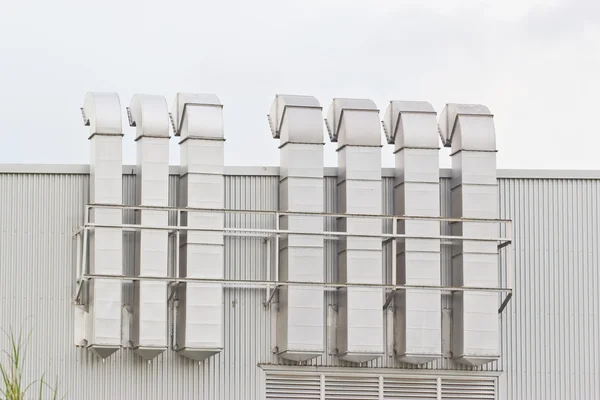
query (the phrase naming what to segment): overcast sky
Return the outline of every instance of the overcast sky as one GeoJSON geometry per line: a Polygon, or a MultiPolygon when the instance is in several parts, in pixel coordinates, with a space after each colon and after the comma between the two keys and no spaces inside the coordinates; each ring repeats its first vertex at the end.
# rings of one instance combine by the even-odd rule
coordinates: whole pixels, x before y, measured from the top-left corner
{"type": "MultiPolygon", "coordinates": [[[[277,143],[271,136],[265,116],[276,93],[315,95],[326,111],[333,96],[372,98],[383,112],[389,100],[429,100],[439,113],[447,102],[482,103],[494,112],[497,131],[499,168],[545,168],[600,169],[600,130],[598,112],[600,105],[600,1],[596,0],[479,0],[380,0],[360,1],[344,0],[162,1],[0,0],[0,163],[89,163],[88,141],[79,110],[87,91],[116,91],[124,108],[134,93],[164,94],[170,106],[177,91],[216,93],[224,104],[226,137],[226,165],[278,165],[277,143]]],[[[135,163],[134,130],[124,123],[124,163],[135,163]]],[[[325,146],[326,165],[337,164],[333,145],[325,146]]],[[[383,147],[384,166],[394,166],[391,146],[383,147]]],[[[179,163],[177,141],[171,140],[171,164],[179,163]]],[[[445,151],[440,164],[450,165],[445,151]]]]}

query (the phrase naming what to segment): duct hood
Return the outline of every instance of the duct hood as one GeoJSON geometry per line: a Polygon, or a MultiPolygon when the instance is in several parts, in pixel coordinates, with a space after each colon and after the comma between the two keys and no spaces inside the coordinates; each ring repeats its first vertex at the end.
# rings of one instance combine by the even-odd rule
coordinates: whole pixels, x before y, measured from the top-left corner
{"type": "MultiPolygon", "coordinates": [[[[421,217],[440,217],[439,143],[436,116],[433,106],[426,102],[393,101],[388,104],[383,123],[388,143],[395,144],[394,150],[396,169],[394,188],[395,206],[395,215],[421,217]]],[[[397,291],[395,298],[395,352],[401,361],[417,364],[422,364],[441,357],[441,293],[428,290],[397,291]]],[[[397,239],[397,269],[396,276],[398,285],[425,285],[440,286],[441,278],[440,239],[411,239],[397,239]]],[[[418,236],[440,236],[440,223],[436,220],[399,220],[397,233],[418,236]]]]}
{"type": "MultiPolygon", "coordinates": [[[[280,178],[279,187],[280,193],[279,210],[289,212],[301,212],[320,213],[324,212],[323,173],[323,125],[321,107],[315,97],[305,96],[277,95],[271,108],[269,120],[273,137],[280,140],[280,178]]],[[[279,287],[279,310],[277,316],[277,352],[280,357],[294,361],[303,361],[320,356],[324,350],[324,287],[295,285],[279,287]]],[[[279,240],[279,280],[284,281],[324,282],[324,249],[322,236],[289,234],[279,240]]],[[[314,215],[285,215],[280,218],[280,229],[313,232],[323,232],[324,221],[322,216],[314,215]]]]}
{"type": "MultiPolygon", "coordinates": [[[[469,218],[496,219],[498,215],[498,190],[496,178],[496,143],[493,117],[488,108],[480,105],[447,104],[439,120],[441,136],[451,139],[452,175],[451,188],[452,216],[456,218],[469,218]]],[[[454,292],[453,297],[452,350],[453,357],[459,362],[469,365],[480,365],[499,359],[499,327],[498,312],[499,300],[496,292],[454,292]]],[[[466,241],[454,243],[452,256],[453,280],[455,286],[498,287],[498,250],[495,242],[466,241]]],[[[473,237],[498,237],[498,222],[458,222],[452,224],[452,234],[473,237]]]]}
{"type": "MultiPolygon", "coordinates": [[[[180,175],[180,207],[215,209],[224,209],[224,135],[222,106],[217,96],[208,94],[196,94],[178,93],[174,102],[172,112],[175,134],[180,137],[181,166],[180,175]]],[[[205,283],[187,282],[179,285],[179,305],[177,313],[176,344],[178,353],[193,360],[201,361],[223,350],[223,328],[223,285],[219,283],[205,283]]],[[[224,236],[222,231],[190,231],[181,234],[179,276],[193,278],[224,279],[224,236]]],[[[222,230],[224,226],[224,212],[189,211],[182,214],[181,225],[189,227],[222,230]]]]}
{"type": "MultiPolygon", "coordinates": [[[[85,97],[83,111],[85,125],[90,127],[90,203],[122,205],[122,131],[120,101],[117,93],[108,93],[88,92],[85,97]]],[[[85,316],[85,337],[88,349],[100,357],[106,358],[121,348],[121,323],[122,285],[119,280],[101,279],[91,279],[88,284],[88,310],[85,316]]],[[[89,267],[92,274],[123,275],[123,236],[120,228],[98,228],[90,232],[89,242],[90,250],[89,267]]],[[[122,209],[93,209],[91,215],[91,222],[98,224],[117,225],[122,223],[122,209]]]]}
{"type": "MultiPolygon", "coordinates": [[[[135,94],[131,100],[129,109],[130,125],[136,127],[137,159],[136,183],[137,193],[137,204],[143,206],[168,207],[169,151],[169,115],[167,103],[163,96],[135,94]]],[[[152,359],[164,351],[167,347],[167,281],[134,281],[134,311],[132,339],[134,351],[146,359],[152,359]]],[[[143,276],[168,277],[168,230],[159,230],[143,229],[135,234],[135,276],[143,276]]],[[[137,210],[136,215],[136,223],[147,226],[168,227],[168,211],[154,210],[137,210]]]]}
{"type": "MultiPolygon", "coordinates": [[[[367,99],[347,99],[335,98],[331,104],[328,114],[327,125],[331,141],[338,143],[338,202],[337,213],[368,214],[380,215],[382,211],[381,154],[381,137],[379,111],[374,103],[367,99]]],[[[380,357],[384,354],[383,333],[383,292],[380,288],[349,287],[338,290],[338,328],[336,338],[338,356],[343,360],[358,363],[366,362],[380,357]]],[[[382,238],[348,237],[340,237],[338,248],[338,275],[340,283],[356,283],[383,284],[382,245],[382,238]]],[[[380,218],[338,218],[338,230],[342,232],[369,234],[382,234],[382,222],[380,218]]]]}

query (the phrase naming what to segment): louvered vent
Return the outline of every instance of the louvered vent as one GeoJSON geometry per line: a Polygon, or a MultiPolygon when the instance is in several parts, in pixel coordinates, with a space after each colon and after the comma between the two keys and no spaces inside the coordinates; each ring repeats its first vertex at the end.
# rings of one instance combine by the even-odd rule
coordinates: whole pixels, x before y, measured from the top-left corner
{"type": "Polygon", "coordinates": [[[335,372],[323,373],[301,373],[293,371],[279,372],[267,372],[266,379],[266,399],[315,399],[338,400],[455,400],[497,400],[496,377],[444,377],[427,374],[422,376],[406,376],[401,373],[369,374],[335,372]]]}
{"type": "Polygon", "coordinates": [[[450,400],[454,399],[467,400],[496,400],[496,393],[495,380],[493,379],[478,380],[470,379],[442,379],[442,400],[450,400]]]}
{"type": "Polygon", "coordinates": [[[372,399],[377,400],[379,399],[379,380],[378,376],[327,376],[325,382],[325,400],[349,400],[353,399],[368,400],[372,399]]]}
{"type": "Polygon", "coordinates": [[[403,400],[407,399],[414,400],[437,400],[437,378],[406,378],[386,377],[384,380],[384,400],[403,400]]]}
{"type": "Polygon", "coordinates": [[[321,390],[320,375],[296,375],[274,374],[267,374],[266,381],[266,399],[321,399],[321,390]]]}

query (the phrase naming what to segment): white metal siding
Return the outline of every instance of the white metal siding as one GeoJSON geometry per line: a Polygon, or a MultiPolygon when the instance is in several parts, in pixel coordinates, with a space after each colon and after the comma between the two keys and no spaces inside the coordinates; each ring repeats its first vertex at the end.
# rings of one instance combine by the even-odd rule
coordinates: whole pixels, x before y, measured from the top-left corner
{"type": "MultiPolygon", "coordinates": [[[[264,374],[257,365],[261,363],[286,364],[271,353],[271,314],[262,304],[265,299],[264,289],[225,289],[225,350],[199,365],[168,350],[149,364],[129,350],[121,350],[104,362],[85,350],[73,347],[73,324],[71,304],[75,258],[75,241],[71,234],[83,222],[83,207],[88,201],[88,175],[60,173],[61,174],[34,174],[0,173],[0,182],[0,327],[31,330],[32,334],[27,358],[28,372],[26,379],[35,379],[43,373],[51,380],[56,376],[68,399],[258,399],[264,396],[264,374]]],[[[600,399],[600,313],[600,269],[600,179],[550,179],[527,179],[514,172],[513,177],[499,179],[500,218],[514,218],[516,239],[516,291],[502,318],[502,358],[482,370],[504,370],[497,386],[502,399],[600,399]]],[[[277,210],[277,176],[226,176],[226,207],[277,210]]],[[[235,279],[266,279],[267,254],[261,239],[229,238],[226,243],[225,277],[235,279]]],[[[271,216],[227,216],[226,225],[274,228],[271,216]]],[[[404,368],[417,375],[424,369],[394,361],[387,354],[367,366],[404,368]]],[[[126,233],[124,249],[126,255],[125,274],[133,274],[133,233],[126,233]]],[[[335,203],[335,177],[325,179],[326,211],[333,212],[335,203]]],[[[354,366],[337,360],[327,350],[323,356],[311,361],[308,365],[354,366]]],[[[425,369],[468,370],[466,366],[457,366],[445,358],[426,365],[425,369]]],[[[337,257],[335,249],[328,246],[326,250],[326,278],[332,282],[336,274],[331,268],[337,257]]],[[[449,179],[441,179],[442,215],[449,216],[449,179]]],[[[124,176],[124,199],[133,205],[135,197],[134,177],[124,176]]],[[[389,213],[391,206],[392,177],[383,181],[384,211],[389,213]]],[[[170,176],[169,204],[175,206],[177,177],[170,176]]],[[[443,247],[443,282],[447,283],[449,251],[443,247]]],[[[126,282],[123,299],[131,304],[131,284],[126,282]]],[[[124,222],[133,223],[133,213],[127,210],[124,222]]],[[[448,308],[448,296],[442,296],[442,308],[448,308]]],[[[333,303],[333,293],[327,292],[326,304],[333,303]]],[[[0,336],[0,347],[5,348],[6,338],[0,336]]],[[[326,229],[334,228],[333,221],[327,221],[326,229]]],[[[442,224],[442,233],[449,234],[448,227],[442,224]]]]}

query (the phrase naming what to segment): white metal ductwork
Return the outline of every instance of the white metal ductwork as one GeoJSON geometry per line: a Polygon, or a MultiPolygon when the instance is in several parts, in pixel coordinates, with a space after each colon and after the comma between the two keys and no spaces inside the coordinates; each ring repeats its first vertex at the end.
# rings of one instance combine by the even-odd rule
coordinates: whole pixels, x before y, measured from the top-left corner
{"type": "MultiPolygon", "coordinates": [[[[143,206],[167,207],[169,188],[169,112],[165,98],[161,96],[136,94],[132,98],[129,109],[130,125],[136,127],[137,157],[136,190],[137,204],[143,206]]],[[[152,359],[165,350],[167,346],[167,281],[134,281],[134,313],[132,339],[134,351],[146,359],[152,359]]],[[[135,276],[168,277],[168,232],[164,230],[143,229],[136,233],[135,276]]],[[[143,226],[168,227],[168,211],[143,209],[136,212],[136,222],[143,226]]]]}
{"type": "MultiPolygon", "coordinates": [[[[180,137],[181,162],[180,183],[180,207],[186,207],[218,210],[224,208],[224,135],[222,106],[217,96],[210,94],[190,94],[178,93],[171,112],[174,125],[175,135],[180,137]]],[[[219,283],[203,283],[189,282],[180,284],[176,331],[176,346],[179,354],[200,361],[223,350],[223,285],[219,283]]],[[[224,212],[190,211],[181,214],[181,224],[190,228],[210,229],[214,231],[190,231],[181,234],[179,273],[181,277],[211,279],[224,279],[224,212]]]]}
{"type": "MultiPolygon", "coordinates": [[[[302,96],[277,95],[271,108],[269,121],[274,138],[280,139],[280,210],[284,212],[297,212],[320,213],[324,212],[323,161],[323,130],[322,109],[319,103],[313,96],[302,96]]],[[[324,288],[317,286],[284,286],[279,289],[279,309],[277,317],[277,349],[280,357],[296,361],[303,361],[322,355],[324,348],[324,288]]],[[[322,236],[290,234],[281,238],[278,250],[280,254],[279,271],[279,280],[284,281],[311,282],[324,282],[324,249],[322,236]]],[[[280,218],[279,226],[281,230],[303,231],[315,233],[323,232],[323,217],[318,215],[285,215],[280,218]]]]}
{"type": "MultiPolygon", "coordinates": [[[[426,102],[391,101],[388,107],[383,121],[388,143],[396,145],[394,149],[396,170],[394,187],[395,205],[395,215],[417,217],[431,217],[436,218],[440,216],[439,167],[439,141],[436,114],[432,106],[426,102]]],[[[441,293],[429,290],[408,290],[397,292],[395,298],[395,351],[400,360],[411,363],[421,364],[441,357],[441,293]]],[[[397,240],[397,263],[396,284],[403,285],[422,285],[441,286],[440,254],[440,239],[419,239],[407,238],[397,240]]],[[[397,233],[418,236],[440,236],[440,224],[438,220],[399,220],[397,233]]]]}
{"type": "MultiPolygon", "coordinates": [[[[338,143],[338,213],[381,215],[382,208],[381,155],[381,137],[379,111],[371,100],[361,99],[334,99],[328,112],[327,125],[331,141],[338,143]]],[[[383,334],[383,294],[381,289],[364,287],[347,287],[339,290],[338,317],[338,326],[336,344],[338,356],[344,360],[357,363],[369,361],[379,357],[384,353],[383,334]]],[[[339,254],[338,279],[340,283],[383,284],[382,249],[382,239],[377,237],[340,237],[338,250],[339,254]]],[[[355,234],[382,235],[382,218],[368,217],[338,218],[338,231],[355,234]]]]}
{"type": "MultiPolygon", "coordinates": [[[[85,97],[83,111],[85,125],[90,127],[90,146],[91,150],[90,169],[90,203],[118,205],[122,204],[122,128],[120,101],[117,93],[102,93],[88,92],[85,97]]],[[[121,348],[121,320],[122,286],[121,281],[106,279],[91,279],[87,287],[88,311],[85,317],[87,347],[94,353],[104,359],[121,348]]],[[[90,234],[90,245],[89,268],[91,274],[123,275],[123,236],[120,228],[97,227],[90,234]]],[[[122,209],[93,208],[90,217],[94,224],[114,225],[122,225],[122,209]]]]}
{"type": "MultiPolygon", "coordinates": [[[[451,142],[452,170],[452,216],[457,218],[498,219],[498,192],[496,174],[496,142],[493,116],[487,107],[479,105],[448,104],[440,116],[439,125],[442,140],[451,142]]],[[[498,294],[494,292],[472,292],[454,292],[453,299],[452,353],[457,361],[471,365],[479,365],[499,359],[499,341],[498,294]]],[[[498,287],[498,253],[497,244],[492,241],[465,241],[457,242],[453,247],[453,278],[455,286],[488,287],[498,287]]],[[[469,237],[493,238],[498,236],[498,224],[494,222],[477,222],[455,222],[452,227],[453,235],[469,237]]]]}

